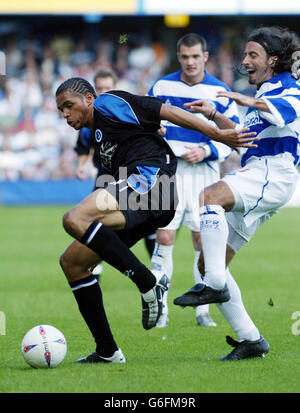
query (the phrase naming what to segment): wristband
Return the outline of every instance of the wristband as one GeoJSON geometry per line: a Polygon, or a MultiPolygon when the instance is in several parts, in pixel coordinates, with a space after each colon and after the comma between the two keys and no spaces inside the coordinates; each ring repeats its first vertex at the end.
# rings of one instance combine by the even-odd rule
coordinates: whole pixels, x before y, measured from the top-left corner
{"type": "Polygon", "coordinates": [[[216,108],[215,110],[211,112],[208,118],[208,120],[213,121],[217,112],[216,108]]]}

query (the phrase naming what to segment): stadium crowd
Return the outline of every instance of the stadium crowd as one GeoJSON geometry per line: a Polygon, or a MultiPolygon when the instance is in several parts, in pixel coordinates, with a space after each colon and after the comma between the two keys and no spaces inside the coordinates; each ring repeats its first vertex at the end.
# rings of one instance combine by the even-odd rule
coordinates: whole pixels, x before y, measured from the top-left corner
{"type": "MultiPolygon", "coordinates": [[[[166,45],[158,42],[126,42],[126,37],[117,43],[103,37],[91,48],[86,41],[78,42],[67,36],[56,36],[44,43],[37,39],[33,40],[29,37],[20,39],[16,36],[9,36],[1,46],[6,56],[6,76],[1,76],[0,89],[0,181],[13,181],[21,179],[42,180],[75,177],[77,158],[73,148],[78,134],[64,122],[57,110],[55,100],[55,92],[58,85],[67,78],[77,76],[82,77],[93,83],[94,74],[100,69],[110,68],[115,71],[119,79],[117,88],[138,94],[145,94],[156,79],[173,69],[178,70],[176,59],[172,58],[166,45]]],[[[235,91],[245,92],[248,88],[247,79],[239,76],[233,69],[240,56],[240,50],[234,50],[226,39],[211,50],[207,69],[210,73],[216,75],[235,91]]],[[[90,161],[87,170],[87,177],[93,177],[96,173],[90,161]]],[[[216,40],[208,39],[210,43],[216,44],[216,40]]]]}

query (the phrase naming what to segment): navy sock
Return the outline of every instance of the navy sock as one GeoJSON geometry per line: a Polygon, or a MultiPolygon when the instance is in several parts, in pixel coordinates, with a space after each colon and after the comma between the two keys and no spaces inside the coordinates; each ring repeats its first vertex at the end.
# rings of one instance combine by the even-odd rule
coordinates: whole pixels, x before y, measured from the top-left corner
{"type": "Polygon", "coordinates": [[[111,357],[115,351],[118,350],[118,346],[114,340],[106,315],[103,303],[102,294],[101,290],[96,278],[92,275],[74,282],[69,283],[78,304],[79,309],[96,342],[96,352],[103,357],[111,357]]]}
{"type": "Polygon", "coordinates": [[[80,241],[82,243],[91,249],[105,261],[129,277],[138,287],[141,293],[145,293],[155,286],[156,282],[156,278],[148,268],[144,266],[130,250],[127,246],[118,236],[115,231],[100,223],[94,222],[90,226],[80,241]]]}
{"type": "Polygon", "coordinates": [[[156,237],[145,237],[144,240],[146,248],[151,260],[154,250],[156,241],[156,237]]]}

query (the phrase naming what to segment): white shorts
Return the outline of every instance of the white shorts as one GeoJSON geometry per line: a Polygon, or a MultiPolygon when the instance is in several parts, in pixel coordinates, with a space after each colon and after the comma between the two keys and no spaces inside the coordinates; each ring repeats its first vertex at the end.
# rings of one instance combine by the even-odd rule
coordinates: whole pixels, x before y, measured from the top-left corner
{"type": "Polygon", "coordinates": [[[199,198],[199,194],[203,188],[216,182],[220,179],[219,165],[217,161],[210,162],[209,164],[205,163],[193,164],[187,162],[179,158],[176,174],[178,197],[179,202],[173,220],[165,227],[162,229],[171,230],[176,230],[183,224],[193,231],[198,232],[200,231],[199,198]]]}
{"type": "Polygon", "coordinates": [[[294,193],[299,175],[288,153],[279,156],[251,159],[247,162],[246,166],[239,170],[227,175],[222,179],[231,189],[235,198],[235,207],[229,212],[225,214],[229,225],[234,231],[230,231],[229,240],[228,244],[236,251],[238,246],[233,244],[234,234],[237,234],[245,240],[245,242],[249,241],[259,227],[273,215],[279,211],[290,199],[294,193]]]}

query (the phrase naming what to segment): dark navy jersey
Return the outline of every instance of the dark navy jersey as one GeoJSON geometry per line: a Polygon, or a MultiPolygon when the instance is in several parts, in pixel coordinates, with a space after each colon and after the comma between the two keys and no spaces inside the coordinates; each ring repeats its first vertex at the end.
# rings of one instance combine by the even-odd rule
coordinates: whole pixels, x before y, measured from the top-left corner
{"type": "Polygon", "coordinates": [[[157,167],[166,172],[170,171],[170,166],[176,166],[176,159],[171,149],[164,139],[156,132],[160,127],[160,111],[162,103],[160,99],[152,97],[135,95],[122,91],[110,91],[110,92],[99,95],[94,102],[93,134],[92,135],[94,148],[100,155],[101,162],[109,173],[118,178],[119,167],[127,167],[127,172],[131,172],[140,166],[150,166],[157,167]]]}

